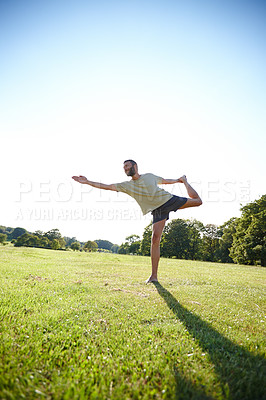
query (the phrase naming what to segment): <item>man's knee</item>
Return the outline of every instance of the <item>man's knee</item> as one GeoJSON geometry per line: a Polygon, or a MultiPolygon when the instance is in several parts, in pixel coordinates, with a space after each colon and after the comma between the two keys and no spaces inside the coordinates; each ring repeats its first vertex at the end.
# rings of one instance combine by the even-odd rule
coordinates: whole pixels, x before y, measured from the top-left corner
{"type": "Polygon", "coordinates": [[[202,199],[199,197],[198,196],[197,202],[197,206],[203,205],[202,204],[202,199]]]}
{"type": "Polygon", "coordinates": [[[201,205],[202,205],[202,201],[200,197],[193,199],[191,199],[192,201],[190,206],[193,207],[197,207],[201,205]]]}
{"type": "Polygon", "coordinates": [[[152,245],[158,245],[160,244],[161,236],[161,235],[156,233],[155,231],[152,235],[152,245]]]}
{"type": "Polygon", "coordinates": [[[196,207],[202,205],[202,201],[200,197],[196,197],[198,198],[188,198],[185,204],[184,205],[179,208],[181,209],[191,207],[196,207]]]}

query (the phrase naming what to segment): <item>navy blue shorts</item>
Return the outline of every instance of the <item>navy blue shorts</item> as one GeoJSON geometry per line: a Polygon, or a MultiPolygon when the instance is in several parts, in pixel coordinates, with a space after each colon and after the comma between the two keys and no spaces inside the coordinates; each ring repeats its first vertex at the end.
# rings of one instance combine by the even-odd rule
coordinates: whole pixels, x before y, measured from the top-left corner
{"type": "Polygon", "coordinates": [[[153,224],[157,222],[161,221],[165,219],[168,220],[169,218],[169,213],[172,211],[176,211],[181,207],[187,202],[187,198],[173,195],[174,196],[161,206],[152,211],[153,219],[153,224]]]}

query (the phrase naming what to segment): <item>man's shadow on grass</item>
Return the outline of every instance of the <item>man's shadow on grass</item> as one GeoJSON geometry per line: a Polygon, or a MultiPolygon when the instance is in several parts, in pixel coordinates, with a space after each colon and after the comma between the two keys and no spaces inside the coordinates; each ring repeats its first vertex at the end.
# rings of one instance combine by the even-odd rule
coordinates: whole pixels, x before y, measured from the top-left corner
{"type": "MultiPolygon", "coordinates": [[[[220,383],[224,399],[241,400],[261,400],[266,399],[265,376],[266,362],[262,356],[253,354],[226,338],[216,330],[208,323],[204,321],[198,316],[192,313],[178,302],[173,295],[158,282],[153,282],[159,294],[164,300],[169,308],[183,324],[189,333],[195,340],[202,350],[208,354],[215,369],[216,374],[220,383]]],[[[205,392],[204,387],[198,383],[185,379],[176,364],[174,367],[174,371],[176,382],[176,399],[211,399],[205,392]]]]}

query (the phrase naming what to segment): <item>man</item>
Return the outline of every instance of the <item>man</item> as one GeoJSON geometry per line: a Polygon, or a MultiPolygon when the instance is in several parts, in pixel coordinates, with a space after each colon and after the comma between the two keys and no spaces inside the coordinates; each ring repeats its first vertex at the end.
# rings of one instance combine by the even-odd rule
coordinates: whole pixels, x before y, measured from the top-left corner
{"type": "Polygon", "coordinates": [[[129,176],[133,179],[121,183],[111,184],[106,184],[90,181],[85,176],[72,176],[74,180],[82,184],[86,184],[101,189],[123,192],[134,198],[138,203],[144,215],[151,211],[153,218],[153,224],[151,246],[151,255],[152,271],[151,276],[147,279],[146,283],[154,282],[158,282],[158,267],[160,256],[160,242],[162,233],[166,222],[169,218],[169,212],[190,207],[200,206],[202,201],[197,192],[188,183],[185,175],[177,179],[164,179],[150,173],[139,175],[138,168],[136,161],[130,159],[124,162],[124,170],[127,176],[129,176]],[[182,183],[185,185],[189,198],[176,196],[171,194],[158,186],[160,184],[173,184],[176,183],[182,183]]]}

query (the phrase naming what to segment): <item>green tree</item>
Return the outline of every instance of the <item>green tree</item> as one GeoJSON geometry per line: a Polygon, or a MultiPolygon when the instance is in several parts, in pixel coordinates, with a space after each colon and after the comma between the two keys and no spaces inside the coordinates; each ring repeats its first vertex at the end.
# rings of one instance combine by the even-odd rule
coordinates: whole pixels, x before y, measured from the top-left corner
{"type": "Polygon", "coordinates": [[[97,244],[99,249],[102,249],[111,250],[111,248],[113,245],[114,244],[107,240],[97,239],[99,240],[95,240],[95,241],[97,244]]]}
{"type": "Polygon", "coordinates": [[[13,231],[10,236],[11,239],[16,239],[20,236],[26,233],[27,232],[26,229],[20,227],[16,227],[13,231]]]}
{"type": "Polygon", "coordinates": [[[40,238],[38,236],[31,234],[30,234],[27,241],[27,246],[32,247],[40,247],[40,238]]]}
{"type": "Polygon", "coordinates": [[[138,254],[139,252],[141,242],[140,240],[140,236],[134,234],[129,236],[126,239],[126,241],[129,245],[129,253],[138,254]]]}
{"type": "Polygon", "coordinates": [[[112,253],[118,253],[119,249],[119,245],[115,244],[110,248],[112,249],[110,249],[112,253]]]}
{"type": "Polygon", "coordinates": [[[85,251],[92,252],[97,250],[98,246],[96,242],[97,241],[87,241],[84,246],[83,249],[85,251]]]}
{"type": "Polygon", "coordinates": [[[59,239],[55,239],[51,240],[51,248],[54,250],[59,250],[60,248],[60,243],[59,239]]]}
{"type": "Polygon", "coordinates": [[[236,231],[233,236],[233,243],[230,252],[230,257],[237,263],[254,265],[255,264],[266,266],[266,195],[264,195],[259,199],[254,201],[241,208],[241,217],[237,220],[236,231]]]}
{"type": "Polygon", "coordinates": [[[126,241],[119,247],[119,251],[117,251],[121,254],[139,254],[139,251],[141,243],[140,237],[137,235],[134,234],[129,236],[125,239],[126,241]]]}
{"type": "Polygon", "coordinates": [[[122,243],[120,247],[119,248],[118,253],[121,254],[129,254],[129,244],[127,243],[122,243]]]}
{"type": "Polygon", "coordinates": [[[51,242],[49,241],[47,237],[43,236],[42,236],[40,237],[39,238],[39,246],[42,248],[49,248],[47,249],[51,248],[51,242]]]}
{"type": "Polygon", "coordinates": [[[0,233],[0,242],[3,246],[7,238],[7,235],[2,233],[0,233]]]}
{"type": "Polygon", "coordinates": [[[181,259],[188,259],[189,255],[189,229],[188,225],[186,221],[181,219],[175,219],[170,222],[165,228],[162,236],[161,247],[161,255],[168,257],[173,257],[181,259]]]}
{"type": "Polygon", "coordinates": [[[56,249],[61,249],[65,248],[65,241],[60,232],[58,229],[52,229],[44,234],[44,237],[48,238],[51,244],[51,248],[56,249]]]}
{"type": "Polygon", "coordinates": [[[204,230],[204,224],[201,222],[197,220],[193,219],[194,220],[187,220],[188,232],[189,236],[188,255],[188,259],[194,260],[201,259],[202,240],[201,236],[204,230]]]}
{"type": "Polygon", "coordinates": [[[213,262],[218,261],[219,242],[221,235],[222,237],[222,233],[221,229],[217,226],[213,224],[207,224],[204,228],[202,242],[202,256],[203,260],[207,261],[211,261],[213,262]]]}
{"type": "Polygon", "coordinates": [[[221,226],[220,227],[221,232],[222,230],[222,235],[219,241],[219,247],[217,253],[219,263],[220,262],[227,263],[231,263],[234,261],[233,260],[230,256],[230,250],[232,246],[235,232],[236,232],[237,218],[231,218],[230,220],[225,223],[221,226]]]}
{"type": "Polygon", "coordinates": [[[152,221],[144,230],[144,231],[140,246],[140,253],[145,256],[149,256],[150,254],[151,241],[152,233],[152,221]]]}
{"type": "Polygon", "coordinates": [[[76,237],[71,237],[73,238],[67,237],[64,236],[65,244],[66,242],[66,247],[71,247],[71,244],[77,241],[76,237]]]}
{"type": "MultiPolygon", "coordinates": [[[[33,234],[25,233],[17,238],[14,242],[14,245],[17,247],[23,246],[27,247],[31,247],[48,248],[56,250],[64,248],[65,243],[59,232],[59,236],[58,233],[56,238],[55,235],[52,239],[49,239],[47,234],[43,234],[39,231],[36,231],[36,234],[33,234]]],[[[50,238],[53,236],[51,234],[50,238]]]]}
{"type": "Polygon", "coordinates": [[[7,240],[12,240],[13,238],[12,239],[12,234],[14,230],[15,229],[11,227],[7,227],[0,225],[0,233],[6,234],[7,236],[7,240]]]}
{"type": "Polygon", "coordinates": [[[80,242],[76,241],[74,242],[72,242],[70,246],[70,248],[74,251],[79,251],[81,246],[80,242]]]}
{"type": "Polygon", "coordinates": [[[17,247],[25,246],[26,247],[40,247],[40,242],[38,236],[27,233],[24,233],[24,234],[18,237],[14,243],[14,246],[17,247]]]}

